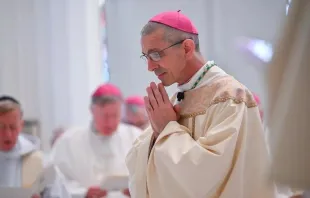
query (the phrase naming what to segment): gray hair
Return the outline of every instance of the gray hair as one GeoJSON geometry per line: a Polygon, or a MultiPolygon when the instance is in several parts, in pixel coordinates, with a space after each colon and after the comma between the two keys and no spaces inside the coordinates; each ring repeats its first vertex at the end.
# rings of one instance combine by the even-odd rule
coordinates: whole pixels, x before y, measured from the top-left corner
{"type": "Polygon", "coordinates": [[[138,105],[134,104],[126,104],[126,110],[127,110],[135,114],[136,114],[138,109],[143,109],[143,111],[145,114],[146,117],[147,115],[146,108],[143,106],[138,105]]]}
{"type": "Polygon", "coordinates": [[[141,36],[146,36],[153,33],[159,29],[163,29],[164,31],[164,33],[163,40],[168,42],[172,44],[186,39],[190,39],[194,41],[195,45],[195,50],[196,52],[200,52],[199,39],[198,35],[182,31],[160,23],[154,22],[149,22],[142,28],[141,32],[141,36]]]}
{"type": "Polygon", "coordinates": [[[22,116],[23,112],[20,104],[12,101],[10,100],[3,100],[5,101],[0,101],[0,115],[3,115],[7,113],[11,112],[15,110],[19,110],[21,113],[22,116]]]}
{"type": "Polygon", "coordinates": [[[120,102],[123,100],[119,97],[115,96],[101,96],[99,97],[92,97],[92,105],[99,105],[103,106],[107,104],[118,102],[120,102]]]}

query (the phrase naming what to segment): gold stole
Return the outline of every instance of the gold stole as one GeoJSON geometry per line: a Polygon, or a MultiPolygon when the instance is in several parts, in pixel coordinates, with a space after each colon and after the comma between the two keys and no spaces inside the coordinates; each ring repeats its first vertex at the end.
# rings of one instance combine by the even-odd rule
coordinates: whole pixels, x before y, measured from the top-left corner
{"type": "MultiPolygon", "coordinates": [[[[202,136],[204,136],[207,131],[212,120],[212,117],[207,119],[203,126],[197,130],[195,120],[197,116],[206,114],[208,108],[213,105],[231,100],[232,100],[237,104],[244,103],[249,108],[257,107],[256,103],[253,96],[249,90],[237,81],[231,76],[223,76],[223,77],[216,78],[212,84],[203,86],[196,89],[190,90],[185,92],[185,97],[179,104],[181,109],[180,116],[178,123],[190,129],[192,138],[195,140],[202,136]]],[[[216,190],[212,198],[218,198],[222,193],[231,175],[237,159],[239,153],[241,142],[240,144],[241,139],[238,139],[235,153],[234,153],[232,165],[227,174],[216,190]]],[[[149,156],[157,138],[152,135],[149,148],[149,156]]],[[[176,93],[171,100],[173,105],[176,98],[176,93]]]]}
{"type": "Polygon", "coordinates": [[[43,170],[43,155],[41,151],[35,151],[23,156],[22,161],[22,175],[21,173],[22,187],[25,188],[31,188],[34,183],[39,175],[43,170]]]}

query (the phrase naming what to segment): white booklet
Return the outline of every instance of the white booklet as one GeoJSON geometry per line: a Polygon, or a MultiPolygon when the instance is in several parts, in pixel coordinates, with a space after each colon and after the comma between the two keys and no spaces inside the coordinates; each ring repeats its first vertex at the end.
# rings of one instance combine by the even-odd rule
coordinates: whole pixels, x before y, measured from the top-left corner
{"type": "Polygon", "coordinates": [[[35,194],[39,194],[43,191],[45,187],[54,183],[56,176],[56,170],[54,166],[53,165],[49,165],[43,170],[34,183],[30,188],[9,187],[0,187],[0,197],[3,198],[31,198],[31,196],[35,194]]]}
{"type": "Polygon", "coordinates": [[[101,189],[109,191],[120,191],[124,190],[128,188],[128,184],[129,180],[128,181],[128,176],[109,176],[104,179],[101,184],[101,189]]]}
{"type": "Polygon", "coordinates": [[[21,188],[11,187],[0,187],[0,197],[3,198],[31,198],[32,194],[33,196],[32,189],[21,188]]]}

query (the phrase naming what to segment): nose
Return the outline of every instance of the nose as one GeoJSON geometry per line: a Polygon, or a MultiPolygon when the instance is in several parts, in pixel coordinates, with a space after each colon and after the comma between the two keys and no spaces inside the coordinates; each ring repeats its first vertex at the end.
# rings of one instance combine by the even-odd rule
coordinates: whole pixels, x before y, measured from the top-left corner
{"type": "Polygon", "coordinates": [[[153,71],[158,67],[156,63],[153,63],[155,62],[149,59],[147,60],[148,64],[148,71],[153,71]]]}

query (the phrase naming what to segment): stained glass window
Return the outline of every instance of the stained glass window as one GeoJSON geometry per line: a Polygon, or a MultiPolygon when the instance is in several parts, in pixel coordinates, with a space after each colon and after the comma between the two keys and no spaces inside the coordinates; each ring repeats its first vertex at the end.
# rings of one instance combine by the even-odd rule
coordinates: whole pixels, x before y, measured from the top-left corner
{"type": "Polygon", "coordinates": [[[105,7],[104,9],[105,4],[105,0],[99,0],[100,12],[100,21],[101,39],[102,40],[101,47],[101,57],[102,57],[101,61],[101,65],[103,74],[102,73],[103,83],[104,83],[109,81],[110,79],[109,67],[108,63],[108,59],[107,40],[106,26],[105,13],[105,7]]]}
{"type": "Polygon", "coordinates": [[[287,0],[286,7],[286,16],[288,14],[289,8],[292,0],[287,0]]]}

